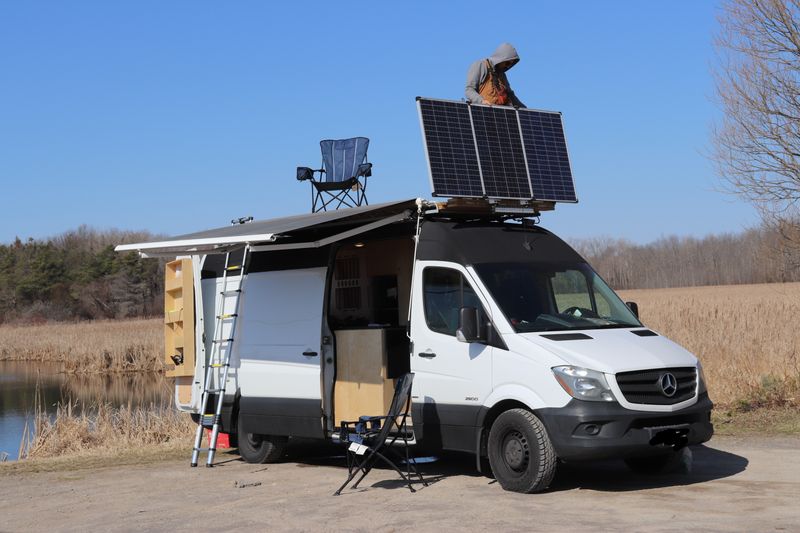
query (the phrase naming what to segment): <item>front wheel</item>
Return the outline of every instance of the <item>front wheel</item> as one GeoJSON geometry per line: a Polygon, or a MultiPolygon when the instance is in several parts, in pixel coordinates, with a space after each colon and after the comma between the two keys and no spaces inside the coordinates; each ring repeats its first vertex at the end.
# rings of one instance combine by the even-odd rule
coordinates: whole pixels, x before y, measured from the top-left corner
{"type": "Polygon", "coordinates": [[[239,454],[246,462],[258,464],[265,463],[273,463],[279,460],[283,455],[288,438],[284,437],[279,437],[249,433],[246,433],[242,430],[243,426],[240,418],[237,425],[237,437],[239,454]]]}
{"type": "Polygon", "coordinates": [[[539,492],[547,488],[554,478],[557,459],[548,435],[540,420],[528,410],[517,408],[502,413],[493,423],[488,437],[488,454],[491,467],[494,476],[505,490],[524,493],[539,492]]]}

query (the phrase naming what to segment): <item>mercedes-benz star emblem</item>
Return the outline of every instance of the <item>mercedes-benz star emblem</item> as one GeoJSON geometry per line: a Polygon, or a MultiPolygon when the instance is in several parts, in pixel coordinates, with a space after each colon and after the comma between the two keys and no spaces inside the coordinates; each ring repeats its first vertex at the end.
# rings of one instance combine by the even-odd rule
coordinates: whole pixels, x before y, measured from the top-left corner
{"type": "Polygon", "coordinates": [[[662,389],[663,394],[668,397],[674,396],[677,391],[677,380],[673,374],[669,373],[666,373],[661,376],[660,381],[660,385],[662,389]]]}

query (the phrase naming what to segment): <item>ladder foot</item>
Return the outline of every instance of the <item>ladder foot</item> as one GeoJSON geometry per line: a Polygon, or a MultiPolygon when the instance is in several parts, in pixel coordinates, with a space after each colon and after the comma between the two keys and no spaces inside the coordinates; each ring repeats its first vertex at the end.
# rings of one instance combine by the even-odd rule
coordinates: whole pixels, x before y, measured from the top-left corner
{"type": "Polygon", "coordinates": [[[211,468],[215,465],[211,464],[206,464],[207,469],[208,468],[211,468]]]}
{"type": "Polygon", "coordinates": [[[197,467],[197,463],[191,463],[190,466],[193,467],[197,467]]]}

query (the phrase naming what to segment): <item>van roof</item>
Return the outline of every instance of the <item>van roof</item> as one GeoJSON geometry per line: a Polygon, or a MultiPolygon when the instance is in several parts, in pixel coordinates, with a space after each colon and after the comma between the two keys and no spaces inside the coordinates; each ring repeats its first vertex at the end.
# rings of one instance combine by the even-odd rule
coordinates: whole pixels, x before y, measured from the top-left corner
{"type": "Polygon", "coordinates": [[[547,262],[570,263],[585,261],[575,250],[554,234],[542,227],[502,221],[476,220],[466,222],[450,220],[429,220],[422,224],[417,255],[418,259],[448,261],[466,265],[486,263],[515,262],[547,262]]]}
{"type": "Polygon", "coordinates": [[[199,232],[181,235],[158,241],[118,245],[115,251],[136,251],[148,255],[175,255],[221,251],[232,245],[267,243],[275,242],[280,237],[296,231],[313,228],[317,229],[340,224],[351,224],[355,226],[402,214],[406,211],[412,209],[416,210],[417,199],[406,200],[328,211],[263,220],[211,229],[199,232]]]}

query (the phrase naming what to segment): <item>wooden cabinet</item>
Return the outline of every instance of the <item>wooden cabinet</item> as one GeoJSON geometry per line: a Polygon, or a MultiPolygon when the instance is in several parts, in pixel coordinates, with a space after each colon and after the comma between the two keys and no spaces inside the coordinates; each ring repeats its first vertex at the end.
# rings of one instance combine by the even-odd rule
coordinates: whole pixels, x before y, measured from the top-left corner
{"type": "Polygon", "coordinates": [[[193,272],[191,259],[180,259],[167,263],[165,269],[165,303],[164,307],[165,321],[165,362],[168,368],[166,375],[175,378],[188,377],[189,384],[194,375],[195,365],[194,297],[193,272]]]}
{"type": "Polygon", "coordinates": [[[336,379],[334,393],[334,414],[337,427],[343,420],[352,421],[363,415],[374,416],[386,415],[390,407],[394,391],[394,380],[387,377],[387,349],[386,330],[379,328],[342,330],[336,331],[336,379]]]}

